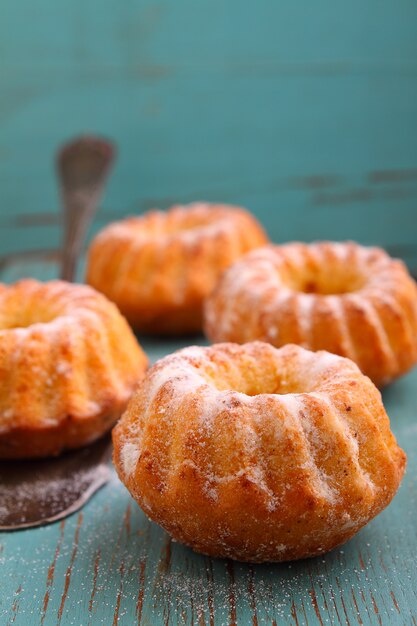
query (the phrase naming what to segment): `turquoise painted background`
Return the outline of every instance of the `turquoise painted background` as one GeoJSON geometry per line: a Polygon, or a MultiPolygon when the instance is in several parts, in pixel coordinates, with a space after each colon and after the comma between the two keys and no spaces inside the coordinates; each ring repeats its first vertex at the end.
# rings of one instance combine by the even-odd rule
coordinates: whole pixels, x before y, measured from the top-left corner
{"type": "MultiPolygon", "coordinates": [[[[240,203],[255,211],[276,241],[350,238],[386,246],[391,253],[403,257],[417,276],[417,1],[364,0],[339,3],[330,0],[279,2],[275,0],[88,0],[2,0],[0,11],[0,281],[10,282],[28,273],[46,279],[57,275],[56,254],[33,261],[14,253],[58,248],[60,240],[59,200],[51,161],[60,143],[83,132],[103,134],[118,143],[119,156],[107,193],[90,235],[108,220],[156,207],[202,199],[240,203]]],[[[397,498],[387,510],[345,546],[319,559],[290,564],[254,567],[201,557],[170,541],[162,530],[148,522],[115,477],[79,514],[46,528],[0,534],[0,624],[19,626],[149,625],[314,626],[324,625],[417,626],[417,499],[416,460],[417,370],[383,392],[394,432],[409,455],[408,472],[397,498]]],[[[177,342],[156,343],[143,343],[152,360],[178,347],[177,342]]]]}
{"type": "Polygon", "coordinates": [[[3,1],[0,22],[0,242],[2,254],[21,249],[55,247],[59,244],[58,199],[51,163],[59,143],[85,130],[113,138],[119,146],[118,163],[95,227],[118,216],[195,199],[221,200],[244,204],[258,214],[275,239],[354,238],[367,243],[382,243],[414,265],[417,234],[417,3],[412,0],[336,2],[300,0],[295,2],[224,0],[129,0],[3,1]]]}

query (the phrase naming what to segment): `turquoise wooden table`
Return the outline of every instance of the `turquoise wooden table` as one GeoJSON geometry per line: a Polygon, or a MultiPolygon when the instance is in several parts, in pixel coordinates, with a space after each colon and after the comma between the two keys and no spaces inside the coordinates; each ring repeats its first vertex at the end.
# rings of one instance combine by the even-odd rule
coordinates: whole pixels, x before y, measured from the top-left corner
{"type": "MultiPolygon", "coordinates": [[[[378,3],[368,0],[337,3],[326,0],[288,2],[227,0],[127,0],[75,0],[65,3],[49,0],[3,0],[0,24],[0,280],[11,281],[26,274],[54,278],[61,230],[52,158],[61,142],[86,130],[117,141],[119,156],[107,193],[89,236],[109,220],[157,206],[202,199],[240,203],[254,211],[274,240],[352,239],[385,246],[392,254],[402,257],[417,276],[417,3],[406,0],[378,3]],[[32,253],[44,250],[43,262],[32,253]]],[[[0,624],[62,626],[194,624],[198,626],[288,624],[295,626],[333,624],[417,625],[417,370],[385,390],[384,398],[395,434],[409,455],[408,471],[400,491],[390,507],[345,546],[319,559],[283,565],[248,566],[201,557],[173,542],[142,514],[115,477],[83,510],[63,522],[35,530],[0,535],[0,624]]],[[[180,346],[179,342],[143,342],[152,360],[180,346]]]]}
{"type": "MultiPolygon", "coordinates": [[[[291,624],[295,626],[333,624],[417,625],[417,369],[384,391],[384,401],[392,422],[392,428],[409,457],[408,470],[400,491],[390,506],[347,544],[323,557],[280,565],[248,565],[201,556],[171,540],[167,534],[146,518],[114,474],[112,480],[79,512],[61,522],[37,529],[0,534],[0,624],[60,626],[112,625],[124,626],[141,625],[250,626],[291,624]]],[[[3,268],[1,280],[12,281],[28,272],[42,278],[52,278],[56,273],[56,263],[14,260],[3,268]]],[[[152,361],[186,344],[174,340],[163,342],[140,338],[152,361]]]]}

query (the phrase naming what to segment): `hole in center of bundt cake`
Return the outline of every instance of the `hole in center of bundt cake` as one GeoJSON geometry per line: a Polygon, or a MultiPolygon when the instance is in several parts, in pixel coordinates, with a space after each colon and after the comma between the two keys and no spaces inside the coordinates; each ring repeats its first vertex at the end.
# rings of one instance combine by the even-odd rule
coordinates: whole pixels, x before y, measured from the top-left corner
{"type": "Polygon", "coordinates": [[[218,228],[218,220],[216,221],[211,212],[206,215],[200,214],[199,215],[180,212],[165,213],[158,211],[154,211],[142,217],[130,219],[130,226],[145,233],[148,238],[158,238],[165,237],[169,238],[179,236],[185,233],[194,231],[198,232],[202,229],[211,228],[218,228]]]}
{"type": "Polygon", "coordinates": [[[36,306],[31,306],[29,302],[22,305],[14,307],[14,310],[8,310],[7,315],[3,314],[0,318],[0,330],[9,330],[23,328],[27,328],[35,324],[49,323],[57,317],[57,313],[38,304],[37,302],[36,306]]]}
{"type": "Polygon", "coordinates": [[[243,371],[239,377],[235,377],[232,373],[227,374],[223,373],[223,377],[210,380],[217,390],[222,391],[230,391],[240,393],[247,396],[270,395],[279,395],[305,393],[311,391],[310,387],[295,374],[289,376],[286,371],[272,367],[263,369],[260,364],[259,371],[253,370],[249,370],[243,371]]]}
{"type": "Polygon", "coordinates": [[[294,381],[286,380],[278,377],[274,380],[268,381],[268,384],[264,384],[257,387],[250,387],[244,391],[245,395],[251,396],[264,395],[264,394],[271,395],[279,395],[294,394],[306,392],[306,389],[301,389],[299,385],[294,381]]]}
{"type": "Polygon", "coordinates": [[[168,236],[175,235],[190,231],[199,230],[208,226],[210,222],[201,220],[190,220],[185,220],[181,223],[171,224],[167,223],[164,228],[162,233],[168,236]]]}
{"type": "Polygon", "coordinates": [[[308,294],[327,295],[341,295],[358,291],[365,285],[366,279],[355,267],[343,266],[326,266],[317,268],[309,268],[297,275],[293,275],[289,276],[287,282],[292,289],[296,291],[308,294]]]}

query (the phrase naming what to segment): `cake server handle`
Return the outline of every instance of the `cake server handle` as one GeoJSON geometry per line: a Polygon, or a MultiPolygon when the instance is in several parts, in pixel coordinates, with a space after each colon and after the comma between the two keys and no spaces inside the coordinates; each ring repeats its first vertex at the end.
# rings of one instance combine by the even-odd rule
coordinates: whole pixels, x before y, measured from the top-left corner
{"type": "Polygon", "coordinates": [[[64,233],[62,252],[61,279],[73,282],[76,275],[77,263],[85,237],[86,232],[96,211],[112,166],[116,152],[114,145],[109,141],[93,136],[82,136],[64,145],[58,153],[56,162],[62,200],[64,233]]]}
{"type": "MultiPolygon", "coordinates": [[[[0,531],[29,528],[57,521],[75,512],[89,500],[95,492],[106,484],[111,476],[109,461],[111,454],[111,437],[107,435],[86,447],[67,452],[55,458],[23,461],[0,461],[0,531]]],[[[110,142],[91,136],[86,136],[67,143],[57,155],[57,168],[60,182],[63,205],[64,229],[61,277],[70,282],[75,278],[77,263],[86,232],[99,202],[115,156],[115,148],[110,142]]]]}

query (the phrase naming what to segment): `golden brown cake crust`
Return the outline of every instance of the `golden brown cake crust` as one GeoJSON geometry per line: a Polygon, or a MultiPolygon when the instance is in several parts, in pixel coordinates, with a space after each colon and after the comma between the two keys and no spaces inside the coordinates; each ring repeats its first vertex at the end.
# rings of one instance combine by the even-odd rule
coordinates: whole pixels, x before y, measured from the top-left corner
{"type": "Polygon", "coordinates": [[[294,243],[277,246],[270,245],[247,254],[224,273],[213,293],[207,300],[205,310],[205,332],[212,342],[227,341],[242,343],[255,340],[267,341],[278,347],[292,342],[312,350],[323,349],[352,359],[380,387],[408,371],[417,361],[417,287],[403,263],[390,257],[380,248],[367,248],[354,243],[317,242],[312,244],[294,243]]]}
{"type": "Polygon", "coordinates": [[[266,243],[267,237],[256,219],[242,208],[225,205],[201,203],[195,203],[187,206],[175,206],[165,212],[155,211],[110,224],[94,239],[89,250],[87,268],[87,282],[113,300],[135,328],[149,333],[172,334],[190,333],[200,331],[202,327],[202,301],[213,288],[224,269],[245,253],[266,243]]]}
{"type": "Polygon", "coordinates": [[[108,431],[124,410],[135,386],[143,376],[147,366],[147,359],[126,322],[113,303],[89,287],[58,281],[42,283],[28,278],[9,286],[3,284],[0,293],[0,458],[32,458],[56,455],[66,449],[78,447],[89,443],[108,431]]]}
{"type": "Polygon", "coordinates": [[[164,358],[151,368],[133,396],[124,415],[113,431],[114,461],[119,477],[148,516],[169,532],[175,539],[209,555],[256,562],[298,559],[323,553],[346,541],[388,504],[396,492],[404,472],[406,458],[392,434],[379,391],[352,361],[324,352],[313,353],[295,345],[277,349],[268,344],[255,342],[243,345],[218,344],[208,348],[190,347],[164,358]]]}

